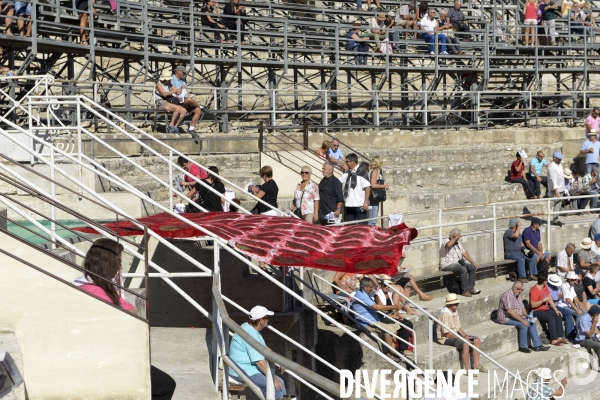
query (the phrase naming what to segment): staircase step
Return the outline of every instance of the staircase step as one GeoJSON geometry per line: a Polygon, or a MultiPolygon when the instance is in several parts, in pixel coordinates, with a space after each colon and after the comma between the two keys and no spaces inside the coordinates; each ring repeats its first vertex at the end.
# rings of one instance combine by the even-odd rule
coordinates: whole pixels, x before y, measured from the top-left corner
{"type": "MultiPolygon", "coordinates": [[[[469,328],[463,328],[467,334],[479,337],[481,340],[481,350],[494,359],[500,357],[510,354],[518,350],[518,341],[516,329],[511,326],[501,325],[492,321],[486,321],[481,323],[467,326],[469,328]]],[[[433,360],[433,369],[449,369],[456,370],[461,369],[460,356],[458,352],[454,347],[442,345],[434,343],[432,348],[433,360]]],[[[418,364],[421,369],[429,369],[429,343],[418,343],[417,350],[418,364]]],[[[482,356],[482,363],[486,362],[482,356]]],[[[429,336],[416,336],[426,338],[429,336]]]]}

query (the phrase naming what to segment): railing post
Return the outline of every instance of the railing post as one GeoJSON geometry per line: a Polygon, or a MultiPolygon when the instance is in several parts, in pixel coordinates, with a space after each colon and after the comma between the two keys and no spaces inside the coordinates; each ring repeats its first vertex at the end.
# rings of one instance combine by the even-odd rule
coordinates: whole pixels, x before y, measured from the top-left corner
{"type": "Polygon", "coordinates": [[[430,317],[428,320],[428,329],[429,335],[428,339],[429,347],[428,368],[428,369],[433,370],[433,327],[434,323],[432,319],[430,317]]]}
{"type": "MultiPolygon", "coordinates": [[[[169,184],[173,185],[173,170],[172,166],[173,160],[173,153],[171,149],[169,151],[169,184]]],[[[170,191],[169,192],[169,207],[172,211],[174,206],[173,201],[174,193],[170,191]]]]}
{"type": "Polygon", "coordinates": [[[308,122],[305,118],[303,121],[303,150],[307,150],[309,149],[308,134],[308,122]]]}
{"type": "Polygon", "coordinates": [[[274,369],[274,363],[268,360],[266,360],[267,362],[266,385],[266,395],[265,399],[268,400],[275,400],[274,376],[275,375],[273,371],[274,369]]]}
{"type": "Polygon", "coordinates": [[[548,246],[547,250],[550,251],[550,233],[551,229],[552,213],[553,209],[551,206],[551,198],[548,198],[547,203],[548,210],[547,225],[547,246],[548,246]]]}
{"type": "Polygon", "coordinates": [[[439,245],[441,246],[443,241],[442,236],[442,209],[438,209],[438,225],[439,245]]]}
{"type": "Polygon", "coordinates": [[[496,211],[496,205],[494,202],[493,207],[493,219],[494,217],[493,224],[493,260],[496,261],[497,259],[497,221],[496,216],[497,218],[496,211]]]}
{"type": "MultiPolygon", "coordinates": [[[[211,359],[211,367],[213,368],[214,386],[216,391],[218,391],[218,384],[219,362],[220,358],[219,356],[220,350],[218,344],[218,339],[217,331],[222,335],[222,321],[217,303],[213,295],[212,302],[213,330],[211,344],[212,344],[211,359]]],[[[213,261],[213,277],[216,276],[219,293],[221,292],[220,264],[219,255],[220,251],[218,242],[214,240],[213,261]]]]}

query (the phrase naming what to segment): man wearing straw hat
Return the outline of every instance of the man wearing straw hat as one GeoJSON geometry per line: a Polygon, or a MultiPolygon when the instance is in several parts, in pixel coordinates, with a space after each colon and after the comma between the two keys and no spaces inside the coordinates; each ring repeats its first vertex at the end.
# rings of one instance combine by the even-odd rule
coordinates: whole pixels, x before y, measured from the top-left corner
{"type": "Polygon", "coordinates": [[[562,379],[560,388],[555,390],[549,386],[550,381],[552,378],[552,371],[548,368],[542,368],[536,371],[536,373],[540,379],[536,379],[528,390],[527,396],[527,400],[549,400],[550,398],[557,397],[559,398],[563,396],[564,390],[566,386],[567,382],[566,378],[562,379]]]}
{"type": "Polygon", "coordinates": [[[437,340],[441,345],[454,346],[460,354],[464,369],[468,370],[471,369],[470,362],[470,353],[473,354],[473,369],[478,370],[483,373],[488,372],[486,368],[482,367],[480,361],[480,354],[465,343],[462,339],[469,341],[478,349],[480,349],[481,342],[479,338],[467,335],[462,329],[458,312],[458,308],[460,301],[454,293],[450,293],[446,297],[445,307],[440,311],[439,320],[445,327],[438,323],[436,327],[437,340]],[[460,339],[457,335],[460,335],[460,339]]]}

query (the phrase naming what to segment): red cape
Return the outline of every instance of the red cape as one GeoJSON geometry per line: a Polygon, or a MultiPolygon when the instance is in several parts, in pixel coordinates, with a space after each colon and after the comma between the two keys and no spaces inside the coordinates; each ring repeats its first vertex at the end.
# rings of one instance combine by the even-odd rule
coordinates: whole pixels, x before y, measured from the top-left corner
{"type": "MultiPolygon", "coordinates": [[[[396,275],[398,262],[402,254],[404,246],[417,237],[417,230],[403,224],[384,229],[362,225],[334,226],[325,227],[308,223],[298,218],[277,217],[248,214],[217,212],[208,213],[188,213],[180,215],[227,241],[230,246],[249,257],[277,266],[300,266],[355,273],[396,275]]],[[[202,232],[165,212],[136,220],[164,238],[185,238],[206,235],[202,232]]],[[[109,223],[104,225],[122,236],[143,235],[143,231],[128,221],[116,223],[109,223]]],[[[82,232],[97,233],[92,228],[74,228],[82,232]]]]}

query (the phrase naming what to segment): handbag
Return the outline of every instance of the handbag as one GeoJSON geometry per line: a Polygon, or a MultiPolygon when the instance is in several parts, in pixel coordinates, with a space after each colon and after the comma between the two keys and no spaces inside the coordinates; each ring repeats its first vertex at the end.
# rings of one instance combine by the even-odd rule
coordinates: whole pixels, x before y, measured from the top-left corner
{"type": "MultiPolygon", "coordinates": [[[[371,188],[370,197],[369,199],[371,203],[377,203],[384,202],[386,199],[386,190],[385,188],[381,188],[377,189],[371,188]]],[[[383,185],[384,183],[384,179],[378,179],[376,184],[383,185]]]]}
{"type": "Polygon", "coordinates": [[[180,101],[177,97],[173,96],[167,96],[169,97],[165,97],[164,100],[172,104],[178,105],[182,103],[180,101]]]}

